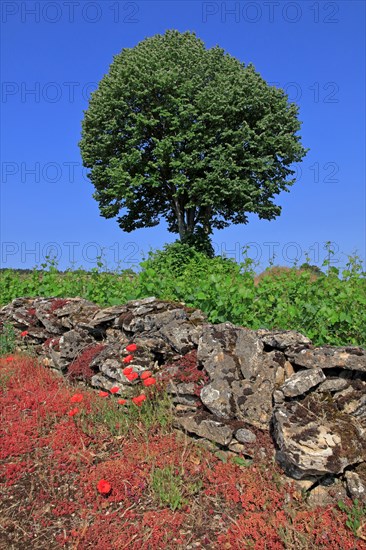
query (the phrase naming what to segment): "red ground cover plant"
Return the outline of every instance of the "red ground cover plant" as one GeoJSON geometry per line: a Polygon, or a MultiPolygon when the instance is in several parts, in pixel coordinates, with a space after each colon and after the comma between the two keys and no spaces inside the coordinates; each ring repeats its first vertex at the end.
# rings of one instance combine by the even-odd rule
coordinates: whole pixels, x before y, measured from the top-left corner
{"type": "Polygon", "coordinates": [[[207,384],[209,382],[209,378],[204,369],[200,368],[197,362],[197,350],[192,350],[192,351],[183,356],[172,363],[163,366],[164,372],[163,378],[166,379],[173,378],[175,382],[194,383],[196,387],[196,392],[198,396],[203,385],[207,384]],[[176,374],[172,369],[172,367],[180,369],[176,374]]]}
{"type": "Polygon", "coordinates": [[[60,351],[59,347],[60,337],[58,338],[50,338],[46,339],[44,343],[43,342],[43,347],[47,348],[51,347],[56,351],[60,351]]]}
{"type": "Polygon", "coordinates": [[[90,380],[95,373],[90,367],[90,364],[94,357],[103,350],[105,346],[102,344],[98,344],[100,345],[90,346],[83,351],[80,356],[73,361],[68,368],[68,375],[71,380],[83,380],[85,381],[90,380]]]}
{"type": "MultiPolygon", "coordinates": [[[[147,550],[199,548],[217,550],[254,550],[307,549],[366,550],[366,541],[355,537],[346,526],[347,515],[334,507],[310,509],[296,495],[291,486],[278,483],[279,470],[270,460],[257,457],[250,465],[240,466],[228,459],[226,464],[206,449],[199,447],[182,433],[156,429],[147,431],[141,421],[145,409],[142,407],[130,430],[116,436],[96,411],[107,412],[108,406],[115,415],[121,410],[113,399],[101,400],[97,392],[87,389],[78,395],[68,382],[28,357],[13,356],[13,361],[0,360],[0,548],[43,550],[48,547],[53,549],[102,550],[118,549],[147,550]],[[158,499],[153,481],[155,472],[168,468],[173,474],[173,489],[180,492],[182,503],[176,511],[158,499]],[[79,410],[72,418],[68,414],[75,401],[79,410]],[[72,400],[82,394],[82,399],[72,400]]],[[[125,418],[135,407],[130,407],[121,412],[125,418]]],[[[172,489],[168,486],[163,489],[168,496],[172,489]]],[[[267,443],[264,437],[259,443],[263,448],[267,443]]]]}
{"type": "Polygon", "coordinates": [[[29,325],[34,326],[36,325],[38,320],[36,317],[36,309],[34,308],[29,308],[28,307],[27,312],[30,318],[28,321],[29,325]]]}
{"type": "Polygon", "coordinates": [[[53,300],[50,306],[49,311],[53,313],[54,312],[58,309],[62,308],[63,307],[68,303],[69,303],[69,300],[65,299],[57,298],[53,300]]]}

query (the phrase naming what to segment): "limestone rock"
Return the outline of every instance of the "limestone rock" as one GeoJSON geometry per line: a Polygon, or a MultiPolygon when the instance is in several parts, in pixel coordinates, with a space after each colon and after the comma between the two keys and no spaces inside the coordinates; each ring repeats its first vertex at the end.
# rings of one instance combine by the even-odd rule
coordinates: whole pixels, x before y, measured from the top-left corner
{"type": "Polygon", "coordinates": [[[318,392],[334,392],[343,390],[349,386],[349,382],[345,379],[339,378],[327,378],[323,383],[322,382],[318,388],[318,392]]]}
{"type": "Polygon", "coordinates": [[[292,375],[280,388],[285,397],[293,397],[307,393],[310,389],[315,387],[325,380],[325,376],[321,368],[315,369],[315,368],[310,371],[301,371],[292,375]]]}
{"type": "Polygon", "coordinates": [[[327,474],[338,474],[343,472],[348,466],[362,462],[366,459],[366,441],[364,432],[360,424],[350,416],[339,411],[335,403],[331,400],[321,400],[315,395],[310,394],[302,402],[290,401],[276,407],[274,411],[274,434],[278,449],[277,458],[287,473],[298,480],[309,475],[321,476],[327,474]]]}
{"type": "Polygon", "coordinates": [[[254,365],[250,366],[249,362],[246,364],[243,359],[241,366],[245,365],[245,372],[250,378],[238,382],[234,381],[232,384],[233,394],[233,400],[235,404],[235,411],[238,418],[258,428],[267,430],[272,416],[273,401],[272,397],[276,386],[276,372],[279,367],[278,360],[278,352],[270,352],[261,356],[260,360],[255,356],[254,365]]]}
{"type": "Polygon", "coordinates": [[[70,362],[83,352],[88,346],[95,343],[94,339],[89,335],[89,333],[81,329],[75,330],[70,330],[60,337],[59,344],[60,354],[61,358],[65,359],[70,362]]]}
{"type": "Polygon", "coordinates": [[[257,331],[257,334],[264,345],[268,346],[274,349],[282,351],[295,346],[311,346],[311,340],[303,335],[295,331],[290,330],[274,331],[270,331],[266,329],[261,329],[257,331]]]}
{"type": "Polygon", "coordinates": [[[243,428],[239,428],[234,434],[236,439],[241,443],[253,443],[257,440],[256,436],[251,430],[243,428]]]}
{"type": "Polygon", "coordinates": [[[359,501],[366,502],[366,484],[362,482],[360,477],[357,473],[349,471],[345,473],[346,484],[349,495],[354,499],[358,499],[359,501]]]}
{"type": "Polygon", "coordinates": [[[102,345],[103,349],[86,366],[96,373],[89,382],[95,388],[106,390],[118,385],[120,396],[130,397],[136,394],[140,379],[130,382],[123,373],[127,344],[135,343],[137,347],[128,363],[138,374],[149,369],[160,383],[168,383],[176,427],[189,433],[214,451],[218,448],[226,457],[238,453],[255,457],[265,456],[266,451],[257,448],[261,440],[258,429],[273,437],[277,446],[277,460],[288,475],[312,489],[311,502],[325,502],[342,494],[340,480],[345,484],[349,495],[362,499],[366,485],[366,349],[351,346],[335,347],[330,346],[314,347],[308,338],[292,330],[284,331],[263,329],[254,331],[228,323],[211,325],[201,311],[187,308],[184,304],[148,298],[104,308],[78,297],[65,299],[40,297],[36,298],[18,298],[0,309],[0,334],[6,322],[14,326],[18,348],[31,347],[44,365],[58,370],[59,374],[67,372],[69,366],[87,349],[102,345]],[[19,335],[24,331],[28,331],[25,339],[19,335]],[[332,483],[328,486],[325,479],[332,479],[332,483]],[[256,428],[253,432],[247,426],[256,428]]]}
{"type": "Polygon", "coordinates": [[[297,353],[287,353],[287,356],[291,363],[303,367],[311,369],[314,368],[320,368],[324,369],[337,368],[366,372],[366,350],[359,347],[342,347],[336,348],[329,346],[324,346],[320,348],[310,349],[303,349],[297,353]]]}
{"type": "Polygon", "coordinates": [[[178,417],[175,422],[175,424],[186,431],[197,435],[224,446],[229,444],[231,442],[233,434],[233,430],[231,427],[220,422],[200,415],[178,417]]]}
{"type": "Polygon", "coordinates": [[[203,387],[200,393],[200,397],[202,402],[212,414],[220,418],[227,419],[233,418],[234,415],[231,407],[232,394],[228,382],[224,379],[218,378],[218,379],[203,387]]]}
{"type": "Polygon", "coordinates": [[[320,484],[310,491],[310,494],[307,499],[307,504],[312,507],[316,507],[320,506],[324,507],[330,505],[336,506],[339,500],[344,500],[347,496],[346,489],[339,480],[335,479],[333,483],[329,485],[320,484]]]}

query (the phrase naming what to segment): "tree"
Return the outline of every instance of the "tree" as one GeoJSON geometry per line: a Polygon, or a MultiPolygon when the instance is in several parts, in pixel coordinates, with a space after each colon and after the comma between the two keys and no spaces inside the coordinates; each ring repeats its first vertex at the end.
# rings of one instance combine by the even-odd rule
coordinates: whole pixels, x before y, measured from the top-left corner
{"type": "Polygon", "coordinates": [[[273,198],[293,184],[291,164],[300,161],[306,153],[300,142],[298,107],[289,101],[283,90],[268,85],[250,64],[246,66],[217,46],[208,50],[194,33],[169,30],[164,34],[145,39],[132,49],[124,49],[116,57],[92,96],[84,117],[80,145],[84,166],[90,169],[89,177],[95,188],[94,198],[98,201],[101,215],[106,218],[116,217],[120,227],[127,233],[138,228],[155,226],[165,217],[170,232],[177,233],[182,241],[192,245],[208,240],[214,228],[222,229],[230,224],[247,224],[249,213],[256,213],[261,219],[274,220],[281,212],[281,207],[274,204],[273,198]]]}

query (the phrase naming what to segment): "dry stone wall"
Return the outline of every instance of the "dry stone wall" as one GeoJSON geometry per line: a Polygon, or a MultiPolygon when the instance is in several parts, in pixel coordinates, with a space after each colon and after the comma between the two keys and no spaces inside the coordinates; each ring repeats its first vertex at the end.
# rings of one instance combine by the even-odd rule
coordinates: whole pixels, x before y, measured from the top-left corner
{"type": "Polygon", "coordinates": [[[201,311],[187,308],[184,304],[161,301],[152,297],[118,306],[104,308],[80,298],[61,299],[55,298],[17,299],[0,310],[0,332],[7,323],[14,327],[21,346],[31,346],[44,365],[72,378],[107,391],[118,384],[119,392],[115,395],[126,397],[134,395],[136,382],[123,375],[125,347],[133,342],[138,347],[129,364],[137,374],[149,369],[157,379],[163,380],[174,404],[174,422],[176,427],[216,448],[250,457],[261,433],[270,434],[274,444],[275,456],[285,473],[306,489],[313,488],[316,493],[328,499],[327,486],[337,486],[337,496],[347,495],[366,501],[366,350],[358,347],[314,347],[309,339],[294,331],[254,331],[227,323],[211,325],[201,311]]]}

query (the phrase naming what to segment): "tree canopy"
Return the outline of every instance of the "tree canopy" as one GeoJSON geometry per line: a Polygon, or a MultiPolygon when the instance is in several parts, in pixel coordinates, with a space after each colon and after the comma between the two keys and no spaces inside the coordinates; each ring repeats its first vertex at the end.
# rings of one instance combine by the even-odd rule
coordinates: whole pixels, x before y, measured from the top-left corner
{"type": "Polygon", "coordinates": [[[280,214],[282,208],[273,202],[274,197],[294,184],[292,163],[301,161],[306,152],[300,143],[298,107],[289,101],[283,90],[267,84],[250,64],[246,65],[216,46],[208,50],[195,33],[170,30],[163,34],[148,38],[115,56],[108,73],[103,77],[91,98],[83,119],[80,145],[84,166],[90,169],[89,177],[95,188],[94,198],[98,201],[101,215],[106,218],[116,217],[120,227],[127,232],[139,228],[156,226],[165,217],[170,232],[179,234],[181,241],[192,242],[209,236],[214,228],[222,229],[230,224],[247,224],[249,213],[255,213],[262,219],[272,220],[280,214]]]}

